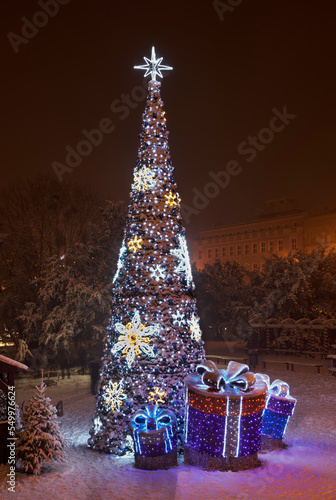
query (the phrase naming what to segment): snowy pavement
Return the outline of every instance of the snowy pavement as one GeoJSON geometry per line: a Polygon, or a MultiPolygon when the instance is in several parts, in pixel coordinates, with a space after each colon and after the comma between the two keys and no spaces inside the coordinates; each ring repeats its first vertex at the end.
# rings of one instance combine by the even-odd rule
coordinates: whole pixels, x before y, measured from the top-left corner
{"type": "MultiPolygon", "coordinates": [[[[336,377],[313,373],[289,372],[285,370],[266,370],[272,379],[281,378],[290,384],[291,394],[298,399],[296,410],[287,428],[286,441],[289,445],[288,449],[259,454],[263,466],[253,470],[236,472],[209,472],[190,466],[183,465],[183,457],[179,457],[179,466],[165,471],[143,471],[133,468],[133,457],[118,458],[88,450],[86,443],[95,408],[95,398],[90,393],[90,376],[75,375],[70,379],[60,380],[56,386],[49,387],[46,394],[55,405],[62,398],[64,407],[64,416],[59,419],[62,434],[67,441],[66,463],[54,463],[39,477],[17,473],[15,493],[8,492],[6,482],[7,467],[0,465],[0,498],[4,500],[16,498],[22,500],[73,500],[150,499],[161,500],[270,499],[274,500],[281,499],[336,499],[336,377]]],[[[31,397],[36,381],[32,379],[17,380],[16,391],[17,402],[27,401],[31,397]]]]}

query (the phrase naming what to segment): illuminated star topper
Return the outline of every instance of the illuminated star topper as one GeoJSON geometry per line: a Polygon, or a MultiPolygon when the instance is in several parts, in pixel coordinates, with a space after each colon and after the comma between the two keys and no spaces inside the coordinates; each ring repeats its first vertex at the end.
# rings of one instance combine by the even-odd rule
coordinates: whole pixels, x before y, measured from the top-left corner
{"type": "Polygon", "coordinates": [[[144,59],[146,63],[146,65],[134,66],[134,69],[139,69],[146,70],[144,77],[145,75],[145,77],[151,74],[151,79],[156,82],[156,75],[161,76],[159,77],[163,78],[163,76],[161,72],[163,70],[172,70],[173,68],[169,66],[162,65],[161,63],[163,59],[163,57],[157,59],[156,57],[154,45],[152,48],[151,59],[144,57],[144,59]]]}

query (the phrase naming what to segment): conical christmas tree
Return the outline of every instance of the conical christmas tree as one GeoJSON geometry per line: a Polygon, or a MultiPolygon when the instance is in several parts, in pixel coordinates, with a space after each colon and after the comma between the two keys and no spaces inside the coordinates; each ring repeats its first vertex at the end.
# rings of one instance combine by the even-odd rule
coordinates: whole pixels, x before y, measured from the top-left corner
{"type": "Polygon", "coordinates": [[[174,179],[168,144],[168,134],[160,92],[160,84],[156,79],[157,74],[162,77],[161,71],[173,68],[161,65],[162,58],[156,59],[154,47],[151,59],[144,58],[147,64],[136,68],[147,70],[145,76],[151,74],[146,105],[143,117],[138,158],[135,170],[124,240],[120,253],[117,272],[114,278],[114,295],[111,319],[97,399],[96,415],[88,444],[93,448],[120,455],[126,450],[130,418],[133,413],[147,404],[157,404],[175,411],[181,429],[184,412],[184,378],[204,357],[204,349],[193,291],[194,287],[185,235],[180,212],[180,199],[174,179]]]}
{"type": "Polygon", "coordinates": [[[51,399],[45,396],[47,386],[42,381],[40,387],[36,386],[36,392],[23,411],[22,427],[18,432],[17,457],[19,467],[29,473],[40,474],[42,466],[54,460],[60,461],[64,461],[64,455],[65,443],[61,435],[56,416],[56,408],[51,403],[51,399]]]}

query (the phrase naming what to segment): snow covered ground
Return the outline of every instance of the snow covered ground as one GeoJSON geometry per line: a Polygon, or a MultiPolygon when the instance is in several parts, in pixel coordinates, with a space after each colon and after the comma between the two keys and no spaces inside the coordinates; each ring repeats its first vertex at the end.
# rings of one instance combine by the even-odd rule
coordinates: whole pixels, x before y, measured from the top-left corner
{"type": "MultiPolygon", "coordinates": [[[[67,441],[66,463],[54,463],[40,476],[36,477],[20,473],[16,476],[16,493],[8,492],[6,482],[7,467],[0,465],[0,498],[4,500],[15,498],[22,500],[66,500],[81,499],[85,500],[116,499],[194,500],[237,499],[245,500],[262,499],[336,499],[336,378],[326,374],[318,375],[312,367],[309,372],[289,372],[285,370],[266,370],[272,381],[277,378],[287,381],[290,385],[292,395],[298,399],[295,413],[288,426],[286,435],[287,449],[259,454],[263,466],[254,470],[235,472],[209,472],[183,464],[183,456],[179,460],[179,466],[165,471],[142,471],[134,468],[132,457],[117,458],[88,449],[86,443],[95,407],[95,398],[90,393],[90,376],[75,375],[71,379],[59,380],[57,386],[48,387],[47,394],[55,405],[62,398],[64,406],[64,416],[59,419],[62,432],[67,441]]],[[[17,402],[27,401],[31,397],[36,381],[31,378],[17,380],[16,391],[17,402]]]]}

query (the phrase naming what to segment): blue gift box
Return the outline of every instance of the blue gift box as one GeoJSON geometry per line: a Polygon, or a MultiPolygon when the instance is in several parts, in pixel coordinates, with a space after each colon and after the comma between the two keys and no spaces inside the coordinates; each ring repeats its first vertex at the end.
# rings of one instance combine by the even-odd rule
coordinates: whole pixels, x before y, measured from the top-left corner
{"type": "Polygon", "coordinates": [[[270,381],[269,376],[264,374],[256,374],[257,377],[265,382],[267,386],[267,393],[265,409],[263,415],[263,420],[261,434],[279,440],[283,439],[290,417],[293,415],[297,401],[297,400],[290,395],[289,390],[289,385],[285,382],[278,379],[271,384],[270,381]]]}
{"type": "Polygon", "coordinates": [[[152,470],[166,468],[177,464],[177,446],[176,423],[176,418],[173,412],[155,405],[149,405],[142,409],[137,411],[133,416],[130,423],[134,443],[135,453],[135,466],[138,468],[152,470]]]}

